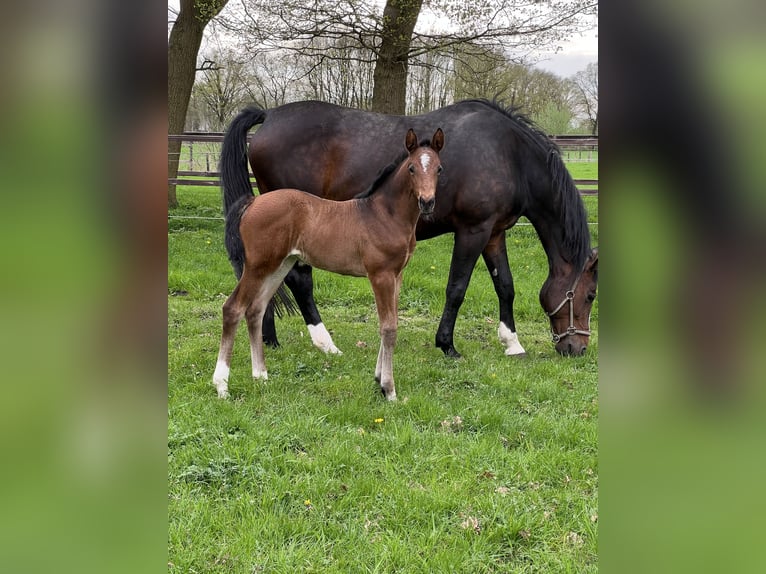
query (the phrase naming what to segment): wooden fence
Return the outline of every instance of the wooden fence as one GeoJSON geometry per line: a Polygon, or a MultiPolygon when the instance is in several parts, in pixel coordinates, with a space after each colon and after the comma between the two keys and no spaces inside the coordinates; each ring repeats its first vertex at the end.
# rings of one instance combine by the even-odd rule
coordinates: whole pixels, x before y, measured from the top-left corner
{"type": "MultiPolygon", "coordinates": [[[[182,146],[177,177],[168,179],[169,184],[200,186],[220,186],[220,174],[217,170],[221,144],[224,136],[224,132],[188,132],[183,134],[168,135],[168,140],[189,142],[189,146],[182,146]]],[[[586,162],[597,161],[598,147],[598,136],[588,136],[561,135],[563,136],[551,136],[552,140],[558,144],[568,161],[577,162],[586,162]]],[[[598,179],[576,179],[575,183],[582,195],[598,195],[598,179]]],[[[251,182],[256,183],[251,174],[251,182]]]]}

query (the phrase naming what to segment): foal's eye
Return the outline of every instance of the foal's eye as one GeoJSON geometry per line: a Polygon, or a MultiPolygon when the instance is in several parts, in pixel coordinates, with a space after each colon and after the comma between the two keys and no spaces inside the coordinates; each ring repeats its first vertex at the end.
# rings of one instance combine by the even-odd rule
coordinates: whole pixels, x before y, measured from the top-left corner
{"type": "Polygon", "coordinates": [[[411,163],[408,168],[408,169],[411,174],[413,174],[415,173],[415,169],[413,165],[411,163]]]}
{"type": "Polygon", "coordinates": [[[437,170],[437,174],[441,174],[443,170],[443,167],[440,165],[437,170]]]}

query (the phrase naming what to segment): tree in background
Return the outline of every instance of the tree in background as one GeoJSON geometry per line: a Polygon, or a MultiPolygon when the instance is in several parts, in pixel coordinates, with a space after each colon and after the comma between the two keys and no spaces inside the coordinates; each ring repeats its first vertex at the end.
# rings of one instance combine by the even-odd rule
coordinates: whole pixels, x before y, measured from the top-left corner
{"type": "MultiPolygon", "coordinates": [[[[195,80],[197,56],[200,48],[205,28],[212,18],[216,16],[223,8],[229,0],[180,0],[180,9],[169,36],[168,45],[168,129],[170,134],[177,134],[183,131],[190,99],[195,80]]],[[[181,146],[181,141],[170,141],[168,147],[168,177],[174,180],[177,176],[179,155],[181,146]]],[[[168,184],[168,208],[177,207],[177,203],[175,184],[168,184]]]]}
{"type": "Polygon", "coordinates": [[[382,12],[375,0],[319,0],[309,3],[286,0],[278,3],[271,0],[242,0],[238,10],[229,10],[222,18],[224,26],[239,41],[242,52],[267,49],[295,50],[314,61],[315,65],[330,59],[358,58],[374,66],[373,98],[370,104],[373,111],[401,114],[406,112],[407,68],[420,61],[418,57],[430,52],[450,55],[458,45],[503,46],[506,53],[512,50],[521,60],[534,49],[551,46],[582,28],[582,17],[596,12],[597,2],[593,0],[548,0],[544,2],[521,0],[474,0],[468,3],[455,0],[387,0],[382,12]],[[439,30],[421,31],[415,26],[424,9],[432,19],[448,23],[439,30]],[[326,50],[326,40],[336,41],[341,38],[349,39],[346,45],[357,51],[353,56],[345,51],[330,53],[326,50]]]}
{"type": "Polygon", "coordinates": [[[412,37],[422,5],[422,0],[388,0],[384,9],[380,32],[380,44],[376,55],[371,110],[376,112],[403,115],[406,111],[406,92],[412,37]]]}
{"type": "Polygon", "coordinates": [[[199,80],[194,84],[191,101],[191,109],[206,109],[204,129],[210,131],[223,131],[231,119],[239,110],[242,106],[250,100],[248,87],[251,83],[251,78],[247,75],[244,64],[228,56],[226,51],[216,50],[210,56],[206,56],[206,61],[209,65],[204,66],[199,76],[199,80]]]}
{"type": "Polygon", "coordinates": [[[591,134],[595,136],[598,132],[598,63],[589,63],[585,69],[577,73],[572,77],[572,82],[574,90],[577,95],[577,102],[581,110],[587,118],[591,134]]]}
{"type": "MultiPolygon", "coordinates": [[[[325,53],[334,56],[318,60],[291,50],[261,52],[249,61],[236,51],[211,49],[204,56],[216,64],[199,76],[193,94],[189,120],[198,129],[222,129],[244,102],[255,102],[266,107],[274,107],[290,101],[315,99],[362,109],[369,109],[372,98],[373,64],[366,57],[366,50],[358,45],[349,46],[350,38],[340,38],[336,40],[322,40],[325,53]],[[229,84],[238,97],[225,97],[229,84]],[[226,119],[226,108],[231,111],[226,119]]],[[[550,72],[511,61],[503,52],[475,45],[458,45],[450,55],[427,51],[414,59],[408,79],[406,114],[419,114],[468,98],[497,98],[505,104],[519,108],[532,119],[541,124],[548,133],[570,133],[585,115],[579,102],[579,94],[571,80],[562,78],[550,72]]]]}
{"type": "Polygon", "coordinates": [[[572,110],[565,106],[561,106],[552,101],[548,101],[543,108],[533,116],[534,120],[541,129],[546,133],[550,135],[557,135],[570,133],[571,131],[573,116],[572,110]]]}

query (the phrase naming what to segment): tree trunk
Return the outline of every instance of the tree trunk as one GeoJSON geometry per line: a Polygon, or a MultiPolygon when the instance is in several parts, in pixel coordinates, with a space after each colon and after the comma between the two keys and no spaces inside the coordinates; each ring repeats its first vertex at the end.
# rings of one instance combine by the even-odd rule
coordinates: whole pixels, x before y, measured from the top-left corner
{"type": "MultiPolygon", "coordinates": [[[[213,17],[217,15],[229,0],[181,0],[178,17],[172,28],[168,43],[168,134],[179,134],[183,132],[190,98],[195,79],[197,55],[200,47],[205,27],[213,17]]],[[[181,146],[181,141],[170,141],[168,145],[168,179],[177,178],[178,168],[178,159],[181,146]]],[[[177,207],[176,188],[175,184],[168,184],[168,208],[177,207]]]]}
{"type": "Polygon", "coordinates": [[[403,115],[406,111],[406,92],[409,52],[412,36],[421,8],[423,0],[387,0],[383,15],[383,25],[381,33],[381,43],[375,66],[373,81],[372,111],[383,113],[403,115]]]}

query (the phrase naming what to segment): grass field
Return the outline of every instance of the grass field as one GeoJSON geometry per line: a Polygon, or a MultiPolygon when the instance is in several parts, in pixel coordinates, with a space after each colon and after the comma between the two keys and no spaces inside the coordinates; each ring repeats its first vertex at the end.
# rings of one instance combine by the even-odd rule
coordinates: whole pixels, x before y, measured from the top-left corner
{"type": "MultiPolygon", "coordinates": [[[[598,480],[597,443],[598,299],[593,307],[591,347],[583,358],[561,358],[555,353],[537,295],[547,272],[546,258],[532,227],[520,224],[509,233],[508,244],[517,292],[515,312],[520,339],[530,355],[525,360],[507,358],[497,338],[497,300],[483,262],[479,260],[457,323],[454,342],[464,359],[447,359],[432,345],[443,304],[452,244],[451,235],[420,243],[406,272],[401,295],[399,334],[394,359],[398,403],[385,402],[372,379],[379,344],[373,295],[367,280],[315,272],[315,296],[325,321],[343,355],[328,357],[313,347],[301,319],[292,317],[278,321],[280,349],[266,349],[269,381],[252,383],[246,328],[240,328],[232,362],[229,401],[218,400],[211,382],[220,335],[222,303],[236,284],[222,244],[221,220],[170,218],[169,223],[169,393],[168,404],[169,572],[295,573],[582,572],[597,572],[598,480]]],[[[187,187],[177,190],[181,207],[170,216],[219,217],[219,190],[187,187]]],[[[590,221],[597,222],[597,197],[587,197],[590,221]]],[[[576,171],[590,164],[572,164],[573,176],[585,177],[576,171]]],[[[598,225],[590,226],[597,245],[598,225]]]]}

